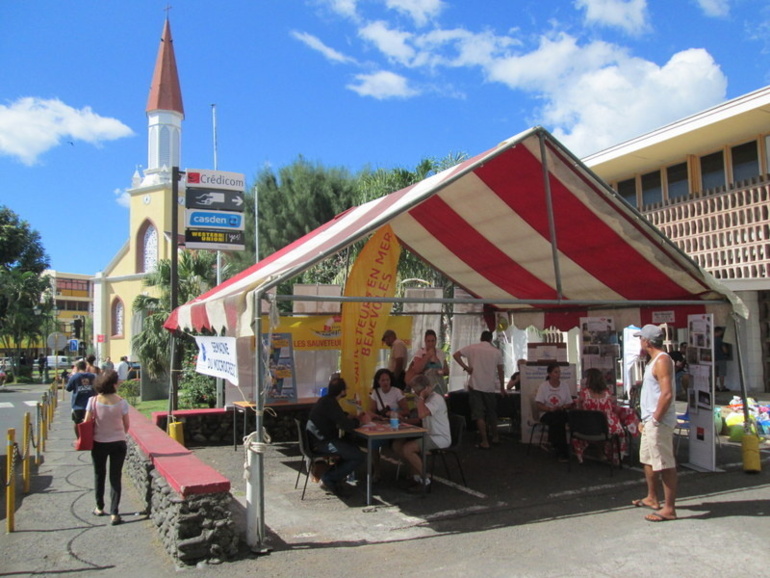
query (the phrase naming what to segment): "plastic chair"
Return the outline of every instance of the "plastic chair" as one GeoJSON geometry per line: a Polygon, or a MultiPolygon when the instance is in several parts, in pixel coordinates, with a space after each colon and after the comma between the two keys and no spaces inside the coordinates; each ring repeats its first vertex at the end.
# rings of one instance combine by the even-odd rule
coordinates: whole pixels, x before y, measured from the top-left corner
{"type": "Polygon", "coordinates": [[[306,478],[301,499],[304,500],[309,477],[314,464],[321,462],[329,463],[338,457],[334,454],[319,453],[312,450],[308,435],[306,428],[306,423],[296,418],[294,420],[297,428],[299,447],[301,455],[301,462],[295,482],[295,489],[297,489],[300,476],[304,471],[306,478]]]}
{"type": "Polygon", "coordinates": [[[677,414],[677,422],[675,428],[675,433],[677,436],[676,448],[675,453],[678,458],[679,447],[681,440],[684,435],[689,435],[690,429],[689,406],[688,404],[686,411],[682,414],[677,414]]]}
{"type": "MultiPolygon", "coordinates": [[[[589,410],[573,410],[568,413],[568,434],[569,438],[568,447],[571,455],[572,451],[571,439],[578,439],[603,445],[610,444],[611,449],[610,470],[610,475],[614,474],[614,459],[617,454],[619,470],[621,466],[621,447],[619,435],[610,434],[606,415],[603,411],[589,410]]],[[[571,460],[568,466],[571,470],[571,460]]]]}
{"type": "MultiPolygon", "coordinates": [[[[440,456],[447,474],[447,478],[451,480],[448,466],[445,455],[450,454],[454,456],[462,479],[463,485],[467,487],[464,471],[458,455],[457,449],[461,446],[466,425],[464,417],[456,414],[449,413],[448,417],[451,435],[451,443],[449,447],[430,450],[428,453],[428,458],[430,462],[429,471],[429,476],[432,481],[435,464],[435,460],[436,456],[440,456]]],[[[431,491],[432,483],[428,487],[428,491],[431,491]]]]}
{"type": "Polygon", "coordinates": [[[540,434],[539,445],[542,446],[544,438],[548,432],[548,426],[540,421],[540,411],[534,398],[534,397],[530,400],[531,410],[531,415],[526,424],[531,428],[530,431],[529,443],[526,454],[528,455],[532,445],[532,441],[534,437],[535,430],[539,427],[540,429],[540,434]]]}

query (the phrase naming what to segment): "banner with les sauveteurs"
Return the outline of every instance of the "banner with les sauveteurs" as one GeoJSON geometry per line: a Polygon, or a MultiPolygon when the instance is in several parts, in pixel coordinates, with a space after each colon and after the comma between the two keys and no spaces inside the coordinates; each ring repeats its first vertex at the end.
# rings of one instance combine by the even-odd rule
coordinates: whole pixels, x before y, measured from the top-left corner
{"type": "MultiPolygon", "coordinates": [[[[390,322],[392,303],[374,302],[344,302],[342,308],[342,345],[341,374],[347,384],[349,399],[357,394],[361,400],[366,398],[375,372],[380,350],[382,335],[387,328],[395,329],[390,322]]],[[[363,248],[352,267],[345,286],[344,295],[352,297],[393,297],[396,292],[397,267],[402,247],[388,224],[376,231],[363,248]]],[[[411,334],[403,333],[402,338],[411,334]]]]}
{"type": "MultiPolygon", "coordinates": [[[[327,316],[317,315],[302,317],[281,317],[278,326],[273,329],[273,333],[290,334],[294,351],[331,350],[342,350],[342,334],[341,315],[327,316]]],[[[399,316],[388,319],[388,328],[394,330],[400,338],[406,342],[407,346],[412,347],[410,342],[412,323],[412,316],[399,316]]],[[[269,318],[263,315],[262,328],[269,327],[269,318]]],[[[375,345],[379,348],[387,348],[378,339],[375,345]]]]}

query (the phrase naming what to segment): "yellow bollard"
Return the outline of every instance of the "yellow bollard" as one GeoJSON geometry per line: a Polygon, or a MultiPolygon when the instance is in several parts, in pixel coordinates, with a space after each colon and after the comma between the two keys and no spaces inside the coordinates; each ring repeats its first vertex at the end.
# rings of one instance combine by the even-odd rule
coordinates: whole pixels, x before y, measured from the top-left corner
{"type": "Polygon", "coordinates": [[[35,437],[37,441],[35,446],[36,450],[35,455],[35,464],[39,466],[41,462],[42,444],[42,437],[41,433],[42,427],[42,421],[41,417],[42,413],[42,408],[39,401],[36,405],[35,437]]]}
{"type": "Polygon", "coordinates": [[[13,532],[15,528],[15,518],[14,520],[16,499],[15,498],[15,477],[14,473],[15,451],[15,429],[10,427],[7,431],[7,471],[6,480],[7,484],[6,493],[6,529],[7,533],[13,532]]]}
{"type": "Polygon", "coordinates": [[[47,421],[48,409],[47,411],[48,397],[44,392],[43,397],[43,401],[41,407],[41,420],[40,435],[39,444],[41,448],[41,451],[45,452],[45,443],[47,436],[48,426],[47,421]]]}
{"type": "Polygon", "coordinates": [[[24,427],[23,438],[22,467],[23,489],[24,494],[28,494],[30,490],[30,463],[29,448],[31,423],[29,411],[24,414],[23,427],[24,427]]]}
{"type": "Polygon", "coordinates": [[[168,424],[167,428],[167,432],[169,436],[180,444],[184,445],[184,433],[183,424],[181,421],[175,420],[172,415],[168,424]]]}
{"type": "Polygon", "coordinates": [[[749,473],[759,473],[761,470],[761,464],[759,448],[759,436],[751,432],[746,432],[743,437],[741,443],[742,448],[743,466],[744,472],[749,473]]]}

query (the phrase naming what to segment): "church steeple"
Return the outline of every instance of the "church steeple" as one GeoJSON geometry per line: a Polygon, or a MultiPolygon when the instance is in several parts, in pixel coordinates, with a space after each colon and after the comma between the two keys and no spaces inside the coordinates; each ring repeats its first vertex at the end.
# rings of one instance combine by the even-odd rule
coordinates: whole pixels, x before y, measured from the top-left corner
{"type": "Polygon", "coordinates": [[[149,96],[146,109],[147,113],[158,110],[175,111],[184,116],[181,90],[178,75],[169,20],[166,19],[157,58],[149,96]]]}
{"type": "Polygon", "coordinates": [[[148,163],[142,185],[145,186],[167,182],[170,178],[171,167],[180,166],[181,154],[181,125],[184,115],[181,90],[178,75],[169,20],[166,19],[156,61],[146,109],[148,120],[148,163]]]}

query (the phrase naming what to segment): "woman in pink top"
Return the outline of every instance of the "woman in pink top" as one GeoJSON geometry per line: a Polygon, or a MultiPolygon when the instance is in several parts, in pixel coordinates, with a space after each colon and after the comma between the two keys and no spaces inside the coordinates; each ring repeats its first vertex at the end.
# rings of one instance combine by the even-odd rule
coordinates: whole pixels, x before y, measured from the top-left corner
{"type": "Polygon", "coordinates": [[[109,475],[111,490],[111,502],[110,506],[111,524],[116,525],[122,522],[119,511],[122,486],[121,482],[123,465],[127,454],[126,434],[129,428],[128,403],[115,392],[119,375],[113,370],[105,370],[97,378],[94,385],[97,395],[90,397],[85,420],[95,419],[94,442],[91,453],[94,470],[96,506],[93,515],[104,516],[104,496],[108,457],[110,462],[109,475]]]}

